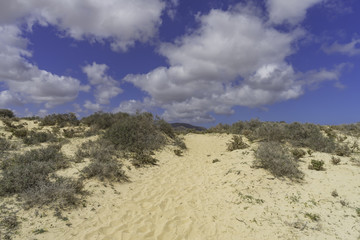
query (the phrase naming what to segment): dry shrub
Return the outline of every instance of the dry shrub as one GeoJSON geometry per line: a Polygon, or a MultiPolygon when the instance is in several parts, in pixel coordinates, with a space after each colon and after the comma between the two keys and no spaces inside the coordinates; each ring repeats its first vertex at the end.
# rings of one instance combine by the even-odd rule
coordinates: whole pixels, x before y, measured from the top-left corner
{"type": "Polygon", "coordinates": [[[250,146],[244,142],[241,136],[238,136],[236,135],[232,137],[232,141],[227,144],[228,147],[227,148],[228,151],[233,151],[239,149],[244,149],[250,146]]]}
{"type": "Polygon", "coordinates": [[[256,159],[254,160],[254,166],[261,167],[270,171],[274,176],[279,177],[283,176],[291,179],[295,178],[299,179],[303,178],[303,174],[298,168],[298,163],[294,159],[292,155],[289,150],[280,144],[276,142],[265,142],[260,144],[255,154],[256,159]]]}
{"type": "Polygon", "coordinates": [[[309,169],[319,171],[324,170],[323,165],[324,165],[324,161],[322,160],[311,160],[311,162],[309,166],[308,167],[309,169]]]}

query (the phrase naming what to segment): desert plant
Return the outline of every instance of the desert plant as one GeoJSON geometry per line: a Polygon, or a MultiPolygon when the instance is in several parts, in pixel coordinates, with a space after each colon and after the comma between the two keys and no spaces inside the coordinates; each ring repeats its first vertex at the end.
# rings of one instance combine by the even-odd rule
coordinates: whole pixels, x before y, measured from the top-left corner
{"type": "Polygon", "coordinates": [[[352,152],[350,148],[347,144],[342,144],[344,145],[337,145],[335,149],[335,154],[339,156],[350,156],[352,152]]]}
{"type": "Polygon", "coordinates": [[[58,138],[53,134],[49,132],[40,132],[30,131],[27,135],[23,140],[24,143],[28,145],[32,145],[47,142],[58,142],[58,138]]]}
{"type": "Polygon", "coordinates": [[[305,212],[305,217],[306,217],[312,220],[312,221],[316,221],[316,222],[320,220],[320,216],[318,214],[306,213],[305,212]]]}
{"type": "Polygon", "coordinates": [[[57,125],[60,127],[64,127],[68,125],[72,126],[76,126],[79,125],[80,121],[79,121],[74,113],[66,113],[64,114],[53,114],[45,116],[42,120],[40,124],[42,126],[52,126],[57,125]]]}
{"type": "Polygon", "coordinates": [[[300,179],[303,178],[303,173],[298,169],[298,165],[291,154],[288,149],[276,142],[265,142],[260,144],[255,154],[255,158],[254,164],[255,166],[264,168],[270,171],[274,175],[279,177],[284,176],[290,178],[296,178],[300,179]]]}
{"type": "Polygon", "coordinates": [[[157,128],[154,123],[153,115],[149,113],[142,113],[126,118],[121,121],[116,122],[108,129],[106,131],[103,138],[109,141],[113,144],[119,149],[132,152],[140,152],[154,150],[159,149],[166,141],[164,137],[157,128]]]}
{"type": "Polygon", "coordinates": [[[136,152],[132,159],[132,164],[136,167],[142,167],[146,165],[156,165],[158,160],[149,155],[142,152],[136,152]]]}
{"type": "Polygon", "coordinates": [[[0,117],[5,118],[14,118],[15,116],[15,115],[11,110],[7,109],[0,109],[0,117]]]}
{"type": "Polygon", "coordinates": [[[309,169],[319,171],[324,170],[323,165],[324,165],[324,161],[322,160],[315,160],[313,159],[308,167],[309,169]]]}
{"type": "Polygon", "coordinates": [[[161,132],[165,133],[168,136],[173,139],[176,137],[174,130],[171,125],[164,120],[162,119],[157,119],[155,123],[161,132]]]}
{"type": "Polygon", "coordinates": [[[234,135],[232,138],[232,141],[227,144],[228,147],[227,148],[228,151],[233,151],[239,149],[244,149],[250,146],[244,142],[241,136],[234,135]]]}
{"type": "Polygon", "coordinates": [[[182,141],[184,140],[176,136],[174,140],[174,141],[173,145],[178,147],[183,150],[187,149],[187,147],[184,141],[182,141]]]}
{"type": "Polygon", "coordinates": [[[14,148],[14,145],[8,140],[4,138],[0,137],[0,153],[4,152],[5,151],[10,150],[14,148]]]}
{"type": "Polygon", "coordinates": [[[294,149],[292,150],[291,151],[291,152],[295,158],[295,159],[299,159],[305,156],[306,154],[306,152],[304,150],[300,149],[294,149]]]}
{"type": "Polygon", "coordinates": [[[175,149],[174,151],[175,155],[180,156],[182,156],[183,152],[179,149],[175,149]]]}
{"type": "Polygon", "coordinates": [[[25,138],[28,134],[28,130],[26,129],[14,129],[12,132],[12,134],[16,137],[21,138],[25,138]]]}
{"type": "Polygon", "coordinates": [[[355,209],[358,217],[360,217],[360,207],[355,209]]]}
{"type": "Polygon", "coordinates": [[[341,161],[341,159],[337,157],[332,156],[331,161],[333,165],[338,165],[341,161]]]}
{"type": "Polygon", "coordinates": [[[331,194],[333,197],[338,197],[339,196],[337,191],[335,190],[333,190],[331,194]]]}

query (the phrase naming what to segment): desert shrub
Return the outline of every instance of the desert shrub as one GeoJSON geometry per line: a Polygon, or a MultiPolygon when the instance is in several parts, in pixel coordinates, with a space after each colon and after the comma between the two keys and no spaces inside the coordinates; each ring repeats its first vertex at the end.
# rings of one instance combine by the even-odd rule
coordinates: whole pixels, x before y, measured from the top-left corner
{"type": "Polygon", "coordinates": [[[23,140],[24,143],[28,145],[32,145],[47,142],[58,142],[58,138],[53,134],[49,132],[40,132],[30,131],[27,135],[23,140]]]}
{"type": "Polygon", "coordinates": [[[67,167],[69,163],[67,158],[59,151],[59,146],[51,145],[46,148],[31,150],[20,155],[16,155],[12,158],[5,159],[0,166],[2,170],[2,177],[0,180],[0,195],[26,192],[26,190],[32,189],[38,185],[39,183],[49,181],[49,175],[59,169],[67,167]]]}
{"type": "Polygon", "coordinates": [[[81,123],[82,123],[90,127],[93,127],[97,129],[107,129],[115,123],[115,122],[120,121],[129,117],[130,115],[126,113],[122,113],[120,112],[115,114],[109,113],[99,112],[97,112],[87,117],[85,117],[81,119],[81,123]]]}
{"type": "Polygon", "coordinates": [[[13,144],[8,140],[4,138],[0,137],[0,153],[4,152],[5,151],[10,150],[14,148],[13,144]]]}
{"type": "Polygon", "coordinates": [[[41,121],[40,125],[43,126],[51,126],[58,125],[59,127],[72,126],[78,126],[80,122],[74,113],[66,113],[64,114],[53,114],[45,116],[41,121]]]}
{"type": "Polygon", "coordinates": [[[303,173],[298,169],[298,165],[289,150],[280,144],[276,142],[265,142],[260,144],[255,154],[256,160],[255,158],[254,164],[255,166],[264,168],[270,171],[273,175],[278,177],[282,176],[290,178],[303,178],[303,173]]]}
{"type": "Polygon", "coordinates": [[[176,136],[174,131],[171,125],[164,120],[162,119],[158,119],[155,123],[161,132],[165,133],[168,136],[173,139],[176,137],[174,136],[176,136]]]}
{"type": "Polygon", "coordinates": [[[323,165],[324,165],[324,161],[322,160],[311,160],[311,162],[309,166],[308,167],[309,169],[319,171],[324,170],[323,165]]]}
{"type": "Polygon", "coordinates": [[[295,158],[295,159],[299,159],[305,156],[306,154],[306,152],[304,150],[300,149],[294,149],[292,150],[291,151],[291,152],[295,158]]]}
{"type": "Polygon", "coordinates": [[[149,113],[143,113],[141,114],[137,114],[116,122],[108,129],[104,132],[104,139],[109,140],[113,144],[119,149],[128,151],[133,152],[139,152],[154,150],[158,149],[165,144],[165,139],[154,123],[153,115],[149,113]]]}
{"type": "Polygon", "coordinates": [[[179,137],[175,137],[173,145],[178,147],[183,150],[187,149],[187,147],[184,141],[179,137]]]}
{"type": "Polygon", "coordinates": [[[25,200],[25,206],[28,208],[36,206],[48,205],[53,204],[61,208],[65,208],[71,206],[75,206],[79,204],[81,197],[85,192],[83,189],[83,184],[82,180],[76,180],[68,178],[56,176],[49,181],[43,181],[38,183],[34,188],[28,189],[23,193],[21,194],[25,200]]]}
{"type": "Polygon", "coordinates": [[[234,135],[232,138],[232,141],[227,144],[227,150],[229,151],[233,151],[239,149],[244,149],[250,146],[244,142],[241,136],[234,135]]]}
{"type": "Polygon", "coordinates": [[[148,165],[156,165],[158,161],[158,160],[154,158],[148,154],[146,154],[142,152],[138,152],[133,156],[132,160],[132,164],[136,167],[142,167],[148,165]]]}
{"type": "Polygon", "coordinates": [[[183,153],[182,150],[178,149],[174,149],[174,151],[175,155],[180,156],[182,156],[183,153]]]}
{"type": "Polygon", "coordinates": [[[25,138],[28,134],[28,130],[26,129],[14,129],[12,132],[12,134],[16,137],[21,138],[25,138]]]}
{"type": "Polygon", "coordinates": [[[69,166],[69,161],[60,151],[60,147],[56,145],[51,145],[46,148],[31,150],[20,155],[16,155],[11,158],[5,159],[0,166],[2,170],[0,181],[0,196],[17,194],[23,199],[26,206],[28,207],[32,207],[36,205],[55,204],[62,207],[74,205],[77,203],[82,192],[83,187],[81,181],[77,181],[70,179],[61,177],[57,177],[54,173],[58,170],[69,166]]]}
{"type": "Polygon", "coordinates": [[[103,140],[99,140],[97,141],[90,141],[83,143],[77,152],[76,157],[78,160],[84,158],[90,158],[91,161],[89,165],[85,167],[82,171],[83,175],[87,178],[91,178],[95,177],[103,181],[106,179],[110,181],[127,181],[128,179],[122,169],[122,164],[114,158],[117,154],[116,150],[112,144],[107,141],[103,140]]]}
{"type": "Polygon", "coordinates": [[[331,161],[333,165],[338,165],[341,161],[341,159],[337,157],[332,156],[331,161]]]}
{"type": "Polygon", "coordinates": [[[7,118],[14,118],[15,116],[15,115],[11,110],[7,109],[0,109],[0,117],[7,118]]]}
{"type": "Polygon", "coordinates": [[[339,156],[350,156],[352,152],[352,151],[348,145],[346,144],[341,144],[343,145],[338,144],[335,148],[335,154],[339,156]]]}
{"type": "Polygon", "coordinates": [[[63,133],[64,137],[68,138],[72,138],[75,137],[75,133],[74,129],[63,129],[63,133]]]}
{"type": "Polygon", "coordinates": [[[0,214],[0,236],[2,236],[4,240],[11,239],[12,239],[12,235],[16,233],[16,231],[19,227],[20,226],[20,222],[16,212],[9,212],[6,208],[6,207],[2,205],[1,207],[2,207],[0,214]]]}
{"type": "Polygon", "coordinates": [[[106,180],[113,181],[117,181],[121,182],[124,181],[128,181],[128,179],[125,174],[125,173],[122,169],[122,164],[115,159],[111,156],[107,156],[105,157],[94,159],[92,159],[91,163],[82,170],[83,175],[87,178],[97,178],[102,181],[106,180]]]}

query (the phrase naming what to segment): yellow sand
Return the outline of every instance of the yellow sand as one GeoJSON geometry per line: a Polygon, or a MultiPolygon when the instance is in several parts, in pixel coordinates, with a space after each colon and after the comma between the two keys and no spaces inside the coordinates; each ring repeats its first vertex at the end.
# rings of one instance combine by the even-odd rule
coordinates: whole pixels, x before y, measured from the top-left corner
{"type": "MultiPolygon", "coordinates": [[[[330,155],[316,152],[313,157],[306,156],[301,163],[301,168],[305,173],[305,180],[301,183],[296,183],[289,180],[275,178],[265,170],[252,168],[254,144],[247,149],[230,152],[226,151],[226,143],[230,141],[231,135],[221,134],[189,134],[184,137],[188,150],[180,157],[175,155],[171,146],[155,154],[160,166],[126,171],[133,182],[122,184],[106,184],[93,180],[86,183],[86,188],[92,192],[85,206],[62,214],[70,219],[66,222],[52,216],[53,212],[33,209],[23,214],[27,220],[23,222],[21,230],[15,239],[77,239],[108,239],[135,240],[150,239],[163,240],[182,239],[196,240],[285,239],[360,239],[360,218],[356,213],[355,208],[360,206],[360,167],[352,165],[349,158],[342,158],[341,165],[335,166],[330,163],[330,155]],[[307,169],[310,159],[324,159],[326,170],[319,172],[307,169]],[[317,222],[305,217],[305,213],[318,214],[321,218],[317,222]],[[34,235],[35,229],[46,229],[46,233],[34,235]],[[331,192],[336,189],[339,197],[331,197],[331,192]],[[212,163],[216,158],[220,161],[212,163]],[[34,217],[37,210],[38,217],[34,217]],[[341,204],[342,199],[346,205],[341,204]]],[[[79,172],[75,169],[72,174],[79,172]]]]}

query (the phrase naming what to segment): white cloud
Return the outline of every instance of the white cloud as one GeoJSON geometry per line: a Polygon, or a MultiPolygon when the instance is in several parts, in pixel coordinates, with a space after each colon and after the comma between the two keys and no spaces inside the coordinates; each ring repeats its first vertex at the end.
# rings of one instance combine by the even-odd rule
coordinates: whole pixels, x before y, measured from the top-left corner
{"type": "MultiPolygon", "coordinates": [[[[211,114],[232,114],[234,106],[258,107],[300,97],[304,92],[304,87],[313,84],[305,79],[304,74],[296,73],[291,65],[284,60],[295,51],[291,46],[305,34],[302,30],[296,29],[289,32],[281,32],[270,26],[248,8],[244,10],[238,7],[231,11],[212,10],[209,14],[198,17],[200,28],[178,39],[173,43],[165,43],[160,46],[159,52],[166,57],[169,64],[169,67],[159,67],[146,74],[127,75],[124,79],[150,94],[153,104],[165,110],[163,117],[170,121],[207,122],[215,120],[211,114]]],[[[314,84],[335,76],[331,75],[334,70],[325,72],[314,71],[311,76],[314,84]]]]}
{"type": "Polygon", "coordinates": [[[69,1],[47,0],[30,0],[26,1],[20,0],[5,0],[0,2],[0,24],[11,23],[20,18],[25,17],[30,28],[36,22],[45,25],[50,24],[56,26],[69,36],[78,40],[89,39],[99,41],[110,40],[113,49],[125,51],[130,47],[134,45],[136,41],[146,42],[156,34],[158,28],[161,23],[161,14],[167,5],[161,0],[108,0],[104,1],[98,0],[73,0],[69,1]]]}
{"type": "Polygon", "coordinates": [[[121,112],[129,113],[130,114],[134,114],[138,112],[143,112],[148,111],[151,109],[152,105],[151,101],[147,98],[143,100],[145,101],[134,100],[134,99],[126,101],[121,102],[118,107],[113,110],[114,113],[121,112]]]}
{"type": "Polygon", "coordinates": [[[89,110],[94,111],[94,112],[102,110],[102,109],[101,105],[97,103],[93,103],[90,101],[85,101],[84,107],[89,110]]]}
{"type": "Polygon", "coordinates": [[[96,86],[95,95],[95,96],[97,103],[102,104],[109,104],[111,98],[112,98],[123,92],[123,91],[119,86],[118,88],[119,83],[111,77],[107,75],[106,74],[106,73],[109,68],[106,64],[98,64],[94,62],[92,63],[94,64],[83,67],[83,71],[87,76],[90,84],[94,86],[96,86]]]}
{"type": "Polygon", "coordinates": [[[9,89],[7,91],[12,95],[17,95],[19,100],[20,99],[25,102],[42,103],[46,103],[46,107],[51,107],[55,105],[60,104],[74,100],[81,89],[80,81],[71,77],[59,76],[38,68],[38,67],[28,62],[24,57],[31,57],[31,53],[27,49],[28,41],[20,36],[21,32],[18,27],[11,25],[4,25],[0,27],[0,82],[5,82],[9,89]]]}
{"type": "Polygon", "coordinates": [[[276,24],[289,23],[293,25],[299,23],[304,19],[306,15],[307,9],[319,3],[326,1],[327,0],[267,0],[267,4],[269,15],[269,22],[276,24]]]}
{"type": "Polygon", "coordinates": [[[21,103],[21,102],[18,97],[14,96],[10,91],[6,90],[0,92],[0,107],[3,108],[7,107],[11,105],[20,105],[21,103]]]}
{"type": "Polygon", "coordinates": [[[343,44],[338,44],[340,43],[336,42],[329,46],[330,45],[325,45],[323,46],[323,50],[328,54],[338,53],[350,56],[360,55],[360,39],[353,39],[351,42],[343,44]]]}

